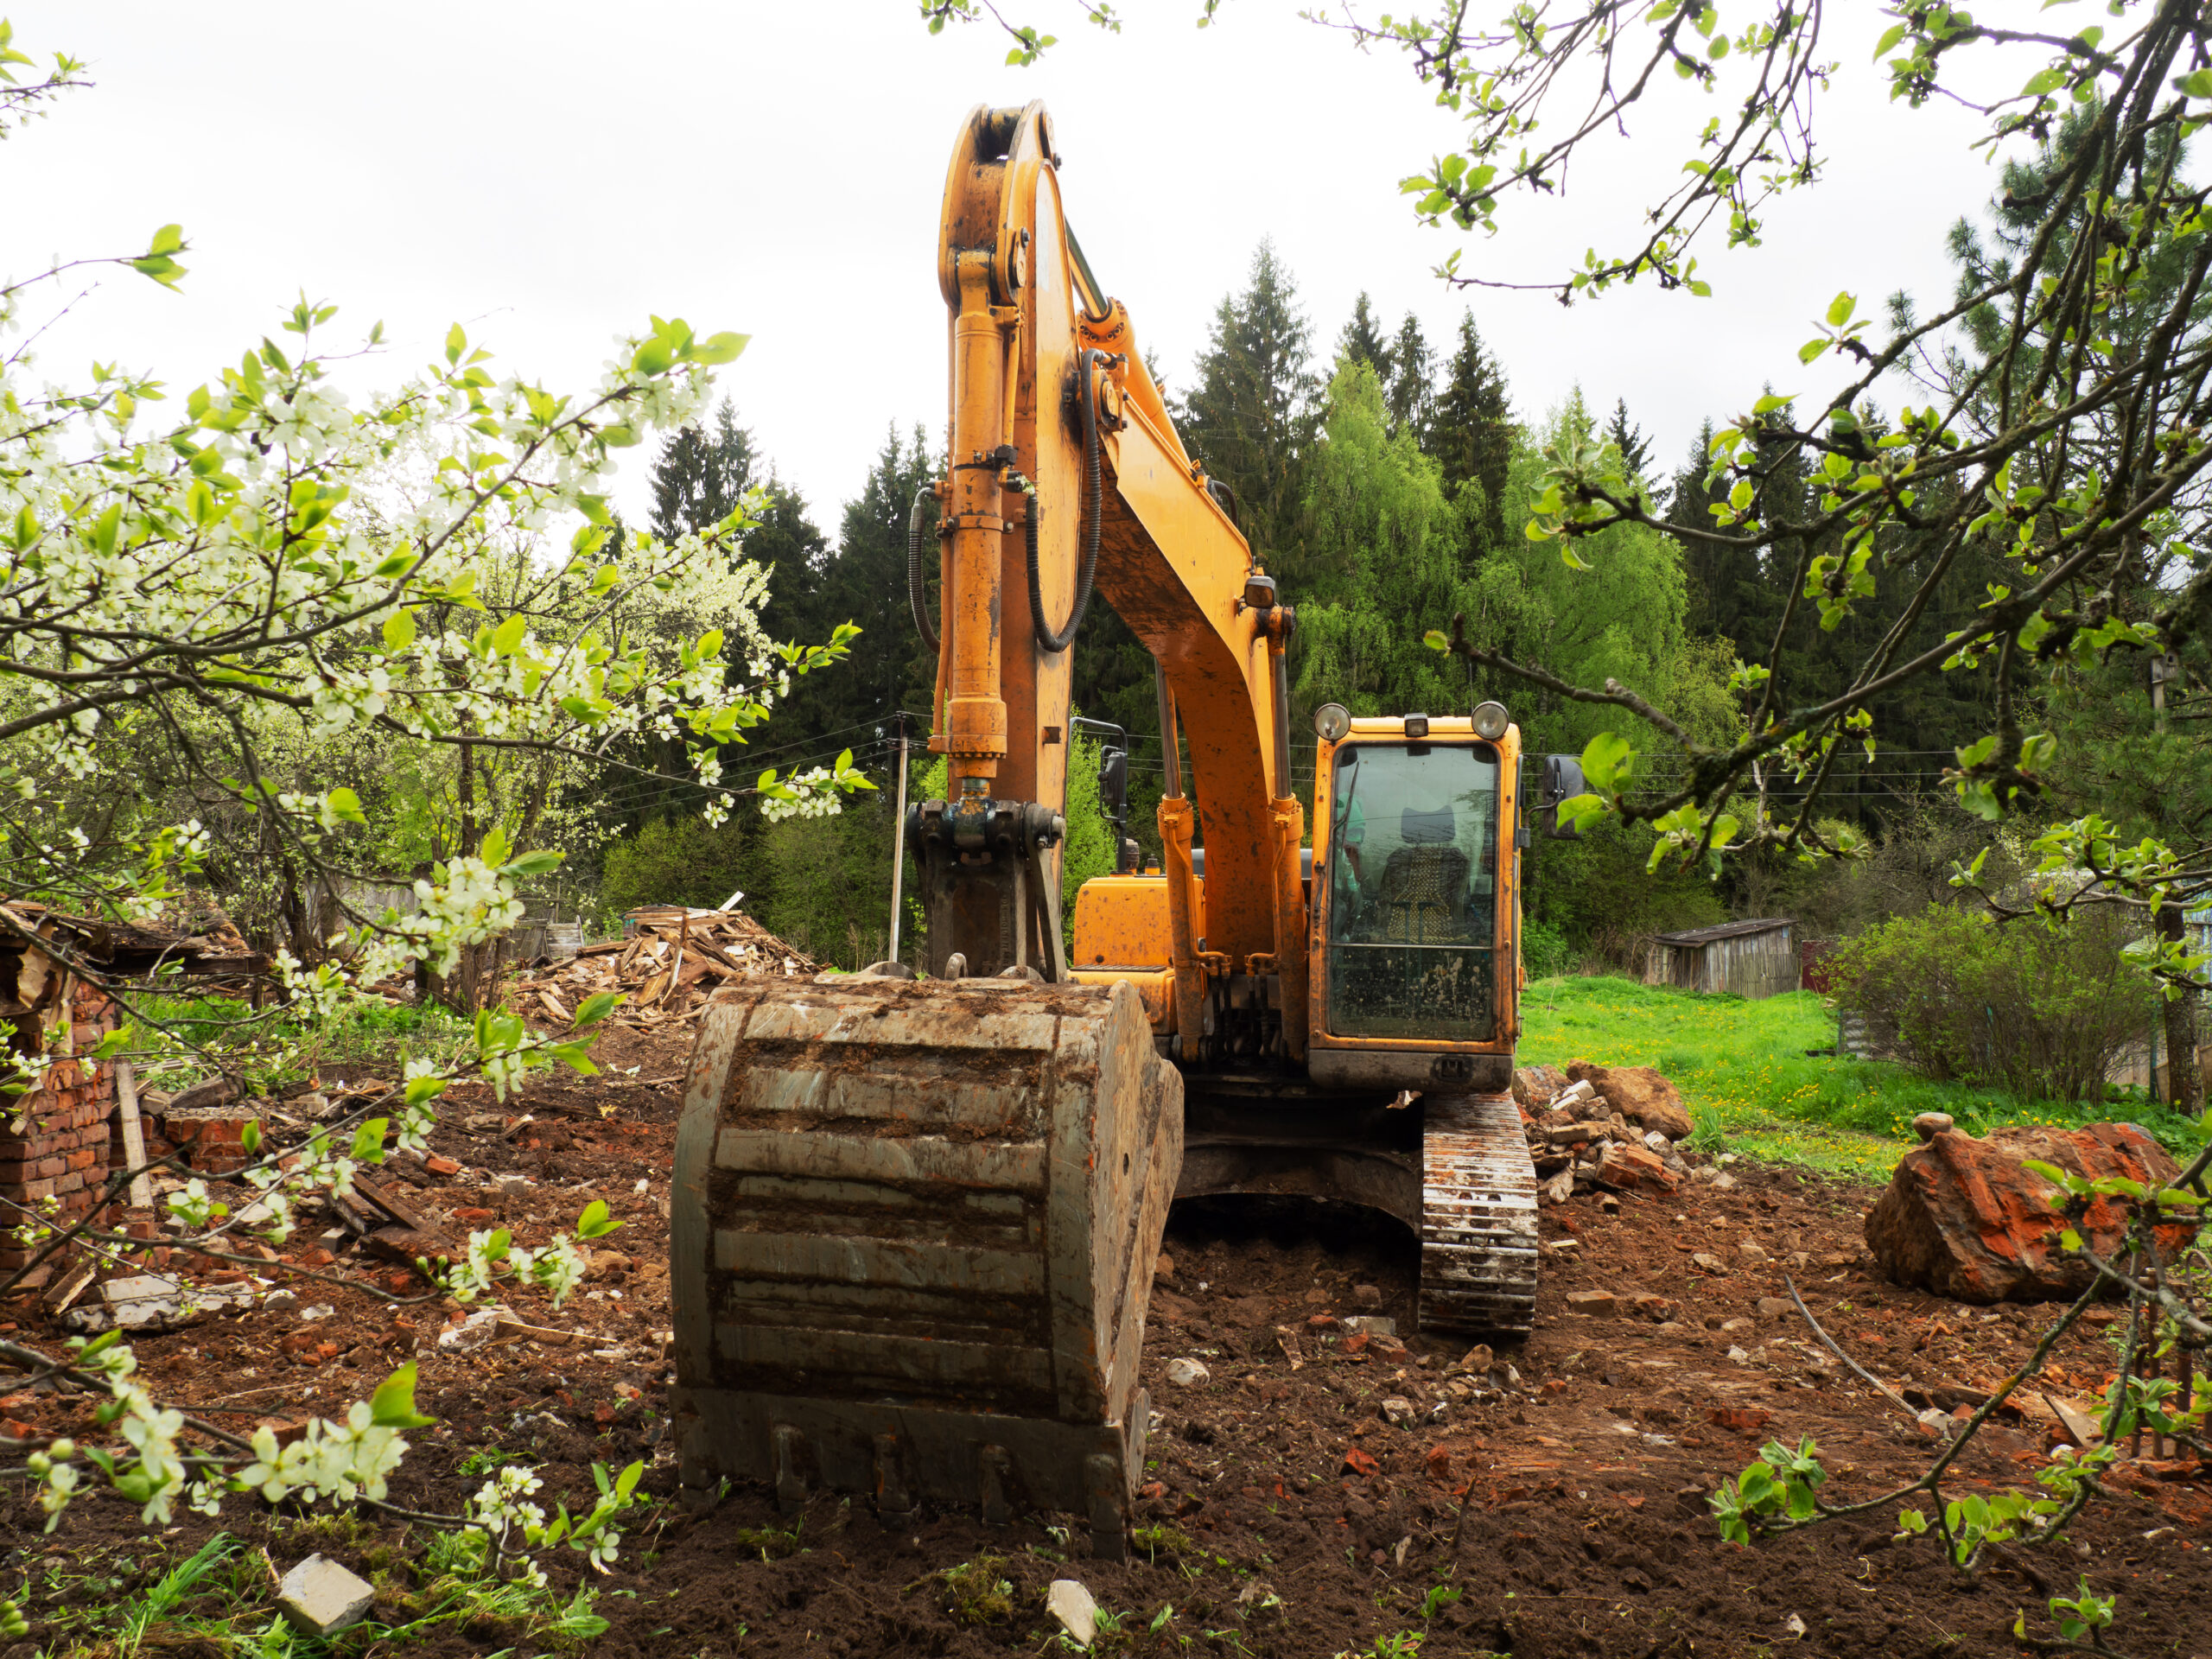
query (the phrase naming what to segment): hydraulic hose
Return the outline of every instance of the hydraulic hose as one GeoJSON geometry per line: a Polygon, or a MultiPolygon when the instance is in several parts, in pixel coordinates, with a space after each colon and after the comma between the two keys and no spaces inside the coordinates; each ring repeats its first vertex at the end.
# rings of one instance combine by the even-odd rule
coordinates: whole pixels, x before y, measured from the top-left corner
{"type": "MultiPolygon", "coordinates": [[[[933,652],[940,646],[939,636],[929,616],[923,562],[925,503],[932,499],[932,490],[926,486],[917,491],[911,507],[907,539],[907,580],[912,615],[924,642],[933,652]]],[[[1033,594],[1035,579],[1034,532],[1033,529],[1031,560],[1033,594]]]]}
{"type": "Polygon", "coordinates": [[[1026,531],[1027,583],[1033,630],[1038,644],[1049,652],[1063,652],[1076,638],[1091,599],[1103,526],[1103,498],[1101,451],[1092,365],[1113,361],[1110,353],[1090,348],[1078,354],[1077,365],[1081,384],[1085,453],[1085,489],[1090,510],[1075,602],[1065,627],[1056,632],[1048,624],[1044,608],[1039,544],[1039,502],[1033,491],[1027,497],[1026,531]]]}

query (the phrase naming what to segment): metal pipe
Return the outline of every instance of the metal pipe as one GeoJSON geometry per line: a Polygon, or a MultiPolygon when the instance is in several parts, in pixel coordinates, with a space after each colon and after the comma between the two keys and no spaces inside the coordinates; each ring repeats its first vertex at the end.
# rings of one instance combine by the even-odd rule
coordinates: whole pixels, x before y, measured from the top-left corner
{"type": "Polygon", "coordinates": [[[1269,655],[1273,672],[1274,700],[1275,798],[1288,799],[1295,794],[1291,775],[1289,734],[1289,695],[1286,642],[1279,636],[1271,642],[1269,655]]]}
{"type": "Polygon", "coordinates": [[[899,736],[897,795],[894,821],[894,849],[887,958],[893,963],[899,961],[902,900],[903,867],[905,855],[904,834],[906,807],[908,749],[904,713],[898,717],[899,736]]]}
{"type": "Polygon", "coordinates": [[[1166,798],[1180,798],[1184,794],[1180,767],[1179,741],[1177,728],[1175,702],[1165,673],[1164,666],[1155,658],[1155,677],[1163,753],[1164,793],[1166,798]]]}

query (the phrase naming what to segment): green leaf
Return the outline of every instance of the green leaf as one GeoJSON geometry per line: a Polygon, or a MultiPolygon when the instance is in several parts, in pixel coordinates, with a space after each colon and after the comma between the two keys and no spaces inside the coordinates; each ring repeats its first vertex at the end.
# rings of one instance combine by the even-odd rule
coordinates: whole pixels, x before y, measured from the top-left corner
{"type": "Polygon", "coordinates": [[[376,577],[386,579],[395,578],[406,573],[416,563],[416,556],[412,550],[403,550],[388,556],[376,566],[372,573],[376,577]]]}
{"type": "Polygon", "coordinates": [[[2066,84],[2067,77],[2063,71],[2056,67],[2048,67],[2031,76],[2023,87],[2023,94],[2030,96],[2041,96],[2058,89],[2066,84]]]}
{"type": "Polygon", "coordinates": [[[685,354],[692,360],[709,365],[720,365],[734,360],[749,344],[749,335],[725,332],[715,334],[702,341],[695,341],[685,354]]]}
{"type": "Polygon", "coordinates": [[[382,635],[387,649],[395,652],[403,651],[411,645],[416,636],[416,626],[412,611],[403,607],[386,618],[382,626],[382,635]]]}
{"type": "Polygon", "coordinates": [[[181,226],[176,224],[170,224],[162,226],[156,232],[148,249],[149,255],[162,255],[176,252],[183,248],[184,241],[181,226]]]}
{"type": "Polygon", "coordinates": [[[187,273],[186,269],[165,255],[150,255],[130,261],[132,269],[166,286],[173,287],[187,273]]]}
{"type": "Polygon", "coordinates": [[[261,1127],[257,1120],[248,1120],[242,1127],[240,1134],[241,1145],[249,1155],[257,1155],[263,1141],[261,1127]]]}
{"type": "Polygon", "coordinates": [[[448,1085],[446,1078],[433,1076],[411,1078],[407,1081],[404,1096],[404,1103],[410,1107],[420,1105],[442,1095],[448,1085]]]}
{"type": "Polygon", "coordinates": [[[437,1420],[417,1412],[414,1397],[416,1381],[416,1363],[411,1360],[395,1371],[375,1390],[370,1402],[372,1424],[380,1427],[405,1428],[427,1427],[437,1420]]]}
{"type": "Polygon", "coordinates": [[[1885,57],[1903,38],[1908,30],[1909,23],[1899,22],[1890,29],[1883,35],[1873,54],[1873,60],[1878,61],[1885,57]]]}
{"type": "Polygon", "coordinates": [[[129,1046],[133,1037],[135,1027],[126,1025],[106,1034],[89,1057],[94,1059],[105,1059],[124,1051],[129,1046]]]}
{"type": "Polygon", "coordinates": [[[588,1048],[582,1043],[563,1043],[553,1046],[550,1052],[553,1058],[582,1076],[597,1076],[600,1069],[591,1058],[588,1048]]]}
{"type": "Polygon", "coordinates": [[[366,827],[367,821],[358,796],[350,787],[341,785],[331,790],[326,797],[326,804],[334,817],[366,827]]]}
{"type": "Polygon", "coordinates": [[[522,855],[508,861],[503,868],[503,873],[518,879],[549,874],[558,868],[566,855],[557,850],[542,849],[522,855]]]}
{"type": "Polygon", "coordinates": [[[526,619],[518,613],[509,617],[493,631],[490,641],[491,650],[496,655],[505,657],[513,655],[519,645],[526,631],[526,619]]]}
{"type": "Polygon", "coordinates": [[[2212,69],[2199,69],[2176,79],[2175,87],[2190,99],[2212,99],[2212,69]]]}
{"type": "Polygon", "coordinates": [[[623,1224],[611,1216],[604,1200],[594,1199],[580,1215],[575,1228],[577,1237],[586,1239],[603,1236],[620,1228],[623,1224]]]}
{"type": "Polygon", "coordinates": [[[350,1154],[356,1162],[382,1163],[384,1155],[384,1141],[389,1121],[381,1117],[363,1122],[355,1132],[350,1154]]]}
{"type": "Polygon", "coordinates": [[[1592,739],[1581,755],[1581,764],[1586,777],[1600,790],[1618,793],[1632,774],[1635,752],[1626,740],[1613,733],[1600,732],[1592,739]]]}
{"type": "Polygon", "coordinates": [[[1827,349],[1829,342],[1825,337],[1808,341],[1799,348],[1798,356],[1801,363],[1808,364],[1814,361],[1827,349]]]}
{"type": "Polygon", "coordinates": [[[639,346],[633,356],[632,368],[639,374],[650,377],[664,373],[675,361],[675,352],[664,338],[657,335],[639,346]]]}
{"type": "Polygon", "coordinates": [[[1840,327],[1847,322],[1855,308],[1855,299],[1848,291],[1838,293],[1826,313],[1826,320],[1830,327],[1840,327]]]}
{"type": "Polygon", "coordinates": [[[462,327],[457,322],[450,327],[445,343],[446,356],[448,364],[457,365],[467,346],[467,338],[462,327]]]}
{"type": "Polygon", "coordinates": [[[574,1025],[576,1031],[586,1029],[605,1019],[623,999],[619,994],[601,992],[587,998],[576,1010],[574,1025]]]}
{"type": "Polygon", "coordinates": [[[1429,649],[1440,652],[1448,652],[1450,649],[1450,640],[1441,630],[1430,629],[1424,633],[1423,643],[1429,649]]]}

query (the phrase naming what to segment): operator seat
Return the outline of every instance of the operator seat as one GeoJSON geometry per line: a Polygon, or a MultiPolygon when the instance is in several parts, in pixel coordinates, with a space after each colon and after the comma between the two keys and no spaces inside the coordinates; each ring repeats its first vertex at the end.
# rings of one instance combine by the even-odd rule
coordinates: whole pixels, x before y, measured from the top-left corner
{"type": "Polygon", "coordinates": [[[1455,844],[1456,822],[1452,807],[1432,810],[1406,808],[1401,816],[1401,846],[1389,855],[1377,886],[1376,903],[1379,936],[1392,944],[1475,944],[1466,912],[1471,861],[1467,854],[1455,844]]]}

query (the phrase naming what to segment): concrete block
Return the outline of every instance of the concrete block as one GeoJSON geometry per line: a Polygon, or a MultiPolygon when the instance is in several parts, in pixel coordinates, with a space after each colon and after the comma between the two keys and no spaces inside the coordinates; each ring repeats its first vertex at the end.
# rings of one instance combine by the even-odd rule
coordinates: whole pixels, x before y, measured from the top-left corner
{"type": "Polygon", "coordinates": [[[277,1599],[279,1609],[295,1627],[312,1636],[326,1637],[359,1623],[372,1607],[374,1593],[372,1586],[340,1564],[317,1554],[294,1566],[279,1582],[277,1599]]]}

